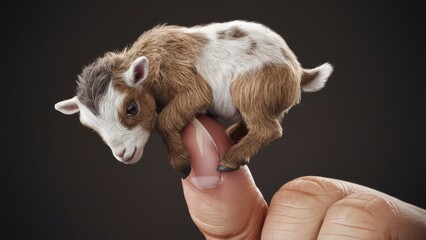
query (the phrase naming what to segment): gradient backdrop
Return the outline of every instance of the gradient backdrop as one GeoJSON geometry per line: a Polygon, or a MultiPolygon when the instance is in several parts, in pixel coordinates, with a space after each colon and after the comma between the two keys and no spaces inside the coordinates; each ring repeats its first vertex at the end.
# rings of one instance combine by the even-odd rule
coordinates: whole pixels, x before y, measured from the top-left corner
{"type": "Polygon", "coordinates": [[[3,89],[5,121],[6,157],[3,161],[2,233],[4,239],[201,239],[202,235],[193,224],[187,211],[178,174],[168,164],[166,150],[157,132],[152,133],[142,160],[137,165],[127,166],[115,161],[109,149],[96,134],[81,126],[76,115],[69,117],[55,111],[53,106],[56,102],[73,96],[76,85],[75,80],[82,67],[107,51],[120,50],[134,41],[143,32],[160,23],[168,23],[188,26],[239,19],[257,21],[270,27],[283,36],[304,67],[311,68],[328,61],[335,66],[335,71],[324,89],[316,93],[303,93],[301,103],[293,108],[283,121],[284,134],[282,138],[265,147],[254,157],[249,165],[259,188],[268,202],[281,185],[299,176],[316,175],[342,179],[372,187],[419,206],[426,208],[425,187],[426,110],[423,92],[425,88],[425,21],[422,7],[401,2],[345,1],[283,1],[279,4],[267,1],[237,3],[213,1],[175,1],[171,3],[139,0],[130,2],[118,1],[88,1],[81,3],[73,1],[19,2],[3,7],[2,23],[3,27],[3,67],[7,74],[3,82],[7,84],[3,89]]]}

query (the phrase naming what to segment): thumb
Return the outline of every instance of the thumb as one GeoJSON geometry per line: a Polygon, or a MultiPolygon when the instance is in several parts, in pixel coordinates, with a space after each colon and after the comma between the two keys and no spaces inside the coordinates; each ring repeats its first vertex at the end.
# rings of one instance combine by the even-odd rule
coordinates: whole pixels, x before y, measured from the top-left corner
{"type": "Polygon", "coordinates": [[[184,143],[190,155],[192,170],[188,177],[182,181],[184,194],[191,217],[197,226],[207,239],[221,239],[225,238],[242,239],[259,239],[262,227],[267,210],[267,205],[260,192],[256,186],[252,176],[247,166],[242,167],[238,170],[233,172],[220,172],[216,170],[220,159],[232,145],[232,142],[226,133],[222,125],[214,119],[206,116],[200,116],[183,129],[182,134],[184,143]]]}

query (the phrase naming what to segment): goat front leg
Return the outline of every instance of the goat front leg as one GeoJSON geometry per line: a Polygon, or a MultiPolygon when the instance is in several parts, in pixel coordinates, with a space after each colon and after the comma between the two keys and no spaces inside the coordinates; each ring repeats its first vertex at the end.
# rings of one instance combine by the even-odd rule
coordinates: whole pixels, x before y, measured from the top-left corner
{"type": "Polygon", "coordinates": [[[167,147],[170,161],[173,168],[182,172],[185,179],[190,171],[190,165],[189,154],[184,146],[181,134],[183,127],[193,120],[202,110],[210,105],[212,99],[207,96],[203,96],[199,97],[199,93],[191,92],[180,93],[174,97],[172,101],[167,104],[159,114],[157,121],[157,127],[167,147]]]}

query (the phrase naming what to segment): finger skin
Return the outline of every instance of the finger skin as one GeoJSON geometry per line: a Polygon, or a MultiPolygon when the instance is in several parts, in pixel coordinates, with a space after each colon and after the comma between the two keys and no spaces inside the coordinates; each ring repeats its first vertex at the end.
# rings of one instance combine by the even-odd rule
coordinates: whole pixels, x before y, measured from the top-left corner
{"type": "Polygon", "coordinates": [[[189,126],[183,133],[184,142],[191,156],[197,156],[191,160],[195,168],[187,179],[182,181],[184,193],[192,219],[207,239],[264,239],[361,239],[426,239],[426,210],[417,207],[373,189],[352,183],[334,179],[319,177],[301,177],[283,185],[273,198],[270,205],[269,210],[261,194],[255,185],[249,170],[246,166],[242,167],[238,171],[227,173],[219,173],[220,179],[211,188],[204,188],[205,185],[197,185],[192,182],[199,174],[208,172],[218,174],[211,169],[202,169],[205,164],[206,159],[201,157],[200,152],[212,154],[206,158],[216,161],[212,166],[216,165],[232,144],[221,125],[213,119],[208,117],[199,117],[200,121],[205,128],[214,145],[200,151],[199,147],[190,140],[194,138],[194,126],[189,126]],[[214,148],[216,153],[212,152],[214,148]]]}
{"type": "Polygon", "coordinates": [[[262,232],[262,239],[381,239],[426,239],[426,215],[425,210],[416,207],[380,192],[360,185],[339,180],[319,177],[301,177],[286,184],[274,195],[269,208],[262,232]]]}
{"type": "Polygon", "coordinates": [[[296,239],[300,240],[311,239],[316,239],[324,217],[328,209],[332,204],[341,199],[347,194],[343,191],[352,192],[356,189],[341,189],[335,184],[327,179],[307,177],[302,177],[285,184],[276,192],[271,201],[263,229],[262,234],[262,239],[296,239]]]}
{"type": "Polygon", "coordinates": [[[350,195],[332,205],[329,209],[326,215],[318,237],[319,240],[350,239],[396,239],[400,240],[407,239],[426,239],[426,215],[425,210],[418,208],[393,197],[388,196],[384,194],[371,192],[358,192],[350,195]]]}
{"type": "MultiPolygon", "coordinates": [[[[182,181],[185,199],[187,203],[190,214],[194,222],[207,239],[259,239],[264,219],[267,209],[267,205],[256,186],[248,168],[245,166],[236,171],[227,173],[221,173],[221,179],[219,183],[211,188],[201,188],[196,186],[190,181],[191,175],[186,179],[182,181]]],[[[223,127],[216,120],[203,116],[198,119],[210,134],[212,138],[217,144],[217,148],[220,156],[223,156],[232,144],[223,127]],[[229,144],[225,147],[223,143],[229,144]]],[[[185,134],[193,135],[195,131],[184,131],[183,134],[184,143],[191,156],[191,152],[196,152],[197,146],[193,146],[194,142],[184,139],[192,139],[185,134]]],[[[191,158],[191,161],[203,161],[203,159],[191,158]]],[[[189,128],[195,127],[190,125],[189,128]]]]}

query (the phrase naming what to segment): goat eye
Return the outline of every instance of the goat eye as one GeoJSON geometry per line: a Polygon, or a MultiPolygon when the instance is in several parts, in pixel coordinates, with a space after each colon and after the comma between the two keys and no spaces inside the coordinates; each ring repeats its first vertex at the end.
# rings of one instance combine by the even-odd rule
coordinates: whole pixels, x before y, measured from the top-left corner
{"type": "Polygon", "coordinates": [[[127,111],[127,116],[133,116],[137,114],[138,112],[138,107],[136,103],[137,102],[133,102],[128,106],[127,111]]]}

